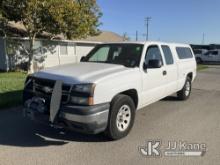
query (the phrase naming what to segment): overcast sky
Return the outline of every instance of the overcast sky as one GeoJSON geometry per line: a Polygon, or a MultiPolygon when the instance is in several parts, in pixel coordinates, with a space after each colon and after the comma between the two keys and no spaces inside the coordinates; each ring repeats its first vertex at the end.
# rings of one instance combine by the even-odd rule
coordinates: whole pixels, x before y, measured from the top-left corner
{"type": "Polygon", "coordinates": [[[193,43],[200,44],[202,43],[203,33],[205,33],[205,43],[220,43],[220,0],[98,0],[98,3],[103,13],[101,20],[103,24],[100,28],[104,30],[112,31],[122,35],[125,31],[128,35],[128,36],[134,39],[136,31],[137,29],[139,33],[139,39],[144,40],[143,33],[146,33],[146,28],[144,25],[144,18],[148,16],[152,17],[150,24],[149,31],[151,40],[159,40],[163,41],[176,42],[193,43]]]}

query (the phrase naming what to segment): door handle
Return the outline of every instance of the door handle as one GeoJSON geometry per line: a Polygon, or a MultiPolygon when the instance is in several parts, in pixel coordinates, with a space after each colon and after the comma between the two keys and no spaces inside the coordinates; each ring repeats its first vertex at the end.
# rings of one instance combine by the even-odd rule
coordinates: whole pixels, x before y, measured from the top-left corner
{"type": "Polygon", "coordinates": [[[163,71],[163,76],[167,75],[167,71],[163,71]]]}

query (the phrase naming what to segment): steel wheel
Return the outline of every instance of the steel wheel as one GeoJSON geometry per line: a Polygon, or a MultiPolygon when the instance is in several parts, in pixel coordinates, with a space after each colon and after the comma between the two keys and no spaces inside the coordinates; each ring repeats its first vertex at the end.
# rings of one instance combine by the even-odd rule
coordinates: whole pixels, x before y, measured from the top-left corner
{"type": "Polygon", "coordinates": [[[123,132],[124,131],[127,129],[130,123],[131,119],[131,110],[129,106],[127,105],[123,105],[118,112],[116,120],[116,125],[119,131],[123,132]]]}
{"type": "Polygon", "coordinates": [[[190,77],[187,77],[186,81],[183,88],[181,88],[183,89],[179,91],[178,90],[177,95],[180,100],[186,100],[190,97],[191,91],[191,81],[192,81],[190,77]]]}
{"type": "Polygon", "coordinates": [[[132,128],[134,123],[135,117],[136,108],[134,102],[131,97],[127,96],[128,95],[119,94],[113,99],[111,103],[109,116],[108,125],[105,131],[105,133],[110,139],[115,140],[120,139],[128,135],[132,128]]]}
{"type": "Polygon", "coordinates": [[[189,96],[191,88],[191,85],[189,81],[187,81],[186,84],[185,91],[185,95],[188,96],[189,96]]]}

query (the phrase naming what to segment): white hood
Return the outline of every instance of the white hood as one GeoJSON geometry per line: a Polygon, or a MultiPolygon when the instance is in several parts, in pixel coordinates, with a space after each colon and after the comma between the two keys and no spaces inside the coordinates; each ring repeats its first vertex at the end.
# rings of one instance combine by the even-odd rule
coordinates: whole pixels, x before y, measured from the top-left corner
{"type": "Polygon", "coordinates": [[[107,64],[100,63],[96,63],[82,62],[84,63],[72,64],[64,65],[50,68],[33,74],[34,77],[36,77],[54,80],[61,80],[65,83],[72,84],[85,82],[89,82],[94,83],[103,78],[112,74],[113,74],[125,71],[130,69],[125,67],[121,65],[107,64]]]}

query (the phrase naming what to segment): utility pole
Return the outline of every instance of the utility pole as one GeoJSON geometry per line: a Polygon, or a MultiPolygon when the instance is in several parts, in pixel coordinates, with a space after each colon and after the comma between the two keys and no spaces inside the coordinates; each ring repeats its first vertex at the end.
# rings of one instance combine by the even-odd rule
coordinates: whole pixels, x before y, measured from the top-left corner
{"type": "Polygon", "coordinates": [[[149,39],[149,23],[151,19],[151,17],[146,17],[145,19],[146,33],[146,41],[150,40],[149,39]]]}
{"type": "Polygon", "coordinates": [[[138,41],[138,31],[136,31],[136,41],[138,41]]]}
{"type": "Polygon", "coordinates": [[[202,43],[204,46],[205,42],[205,33],[203,33],[202,39],[202,43]]]}

